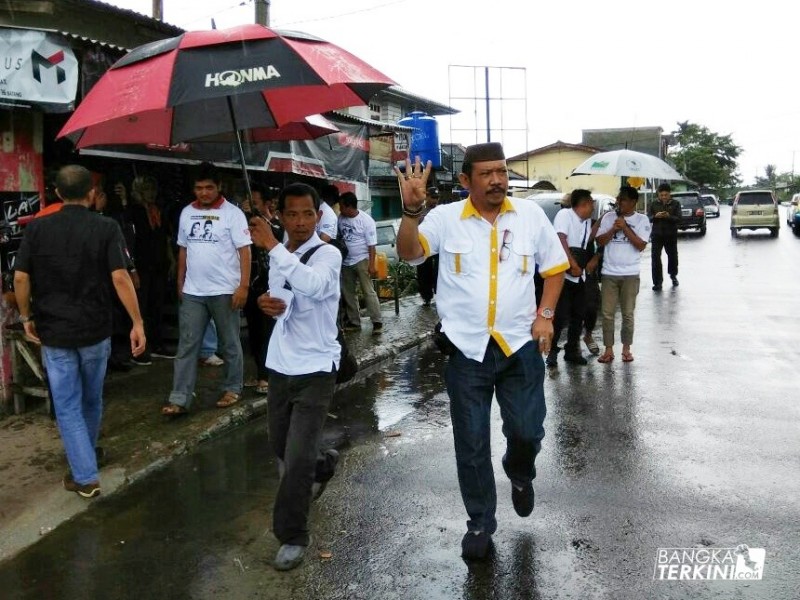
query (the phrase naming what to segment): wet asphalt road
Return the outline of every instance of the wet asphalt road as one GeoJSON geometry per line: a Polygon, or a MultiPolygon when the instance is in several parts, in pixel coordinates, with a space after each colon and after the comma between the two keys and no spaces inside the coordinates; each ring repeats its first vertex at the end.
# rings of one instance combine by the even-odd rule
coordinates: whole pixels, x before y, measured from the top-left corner
{"type": "Polygon", "coordinates": [[[727,230],[729,208],[724,206],[721,219],[709,221],[707,237],[685,234],[680,240],[681,287],[656,294],[650,290],[649,268],[643,270],[634,347],[635,363],[561,367],[547,379],[547,434],[537,465],[537,508],[528,520],[515,516],[499,461],[504,449],[498,413],[494,417],[493,444],[499,504],[494,556],[484,564],[466,565],[458,556],[466,519],[458,492],[446,395],[439,377],[444,362],[433,349],[410,353],[336,397],[326,441],[343,449],[340,471],[313,512],[314,539],[306,566],[290,574],[276,574],[268,564],[277,547],[269,532],[269,510],[277,478],[261,420],[210,444],[134,487],[125,497],[100,503],[12,561],[0,565],[0,598],[214,598],[383,599],[672,598],[794,599],[800,597],[800,450],[796,373],[798,328],[793,314],[800,292],[800,243],[785,226],[778,240],[756,231],[732,240],[727,230]],[[693,547],[728,548],[742,544],[767,550],[762,582],[653,581],[657,548],[693,547]]]}

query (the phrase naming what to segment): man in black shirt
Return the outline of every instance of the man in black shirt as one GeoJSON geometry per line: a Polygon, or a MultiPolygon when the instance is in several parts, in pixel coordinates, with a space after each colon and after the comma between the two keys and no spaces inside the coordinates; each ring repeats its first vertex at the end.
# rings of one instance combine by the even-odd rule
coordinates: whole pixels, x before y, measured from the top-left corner
{"type": "Polygon", "coordinates": [[[657,189],[658,199],[650,204],[648,211],[652,224],[651,247],[651,258],[653,290],[659,292],[662,288],[663,275],[661,258],[662,248],[666,251],[668,262],[668,273],[671,277],[673,287],[678,286],[678,255],[677,240],[678,226],[681,220],[681,207],[679,202],[671,197],[671,188],[669,184],[663,182],[657,189]]]}
{"type": "Polygon", "coordinates": [[[100,489],[95,449],[102,417],[102,389],[111,345],[112,321],[112,294],[116,293],[134,324],[130,333],[132,355],[139,356],[145,349],[145,336],[134,287],[128,272],[124,252],[125,242],[118,224],[111,219],[88,211],[95,193],[89,171],[82,167],[72,165],[60,169],[56,181],[57,194],[65,201],[62,210],[46,218],[33,221],[27,228],[16,258],[14,281],[21,321],[30,340],[41,344],[56,416],[70,469],[63,482],[65,488],[87,498],[99,495],[100,489]]]}

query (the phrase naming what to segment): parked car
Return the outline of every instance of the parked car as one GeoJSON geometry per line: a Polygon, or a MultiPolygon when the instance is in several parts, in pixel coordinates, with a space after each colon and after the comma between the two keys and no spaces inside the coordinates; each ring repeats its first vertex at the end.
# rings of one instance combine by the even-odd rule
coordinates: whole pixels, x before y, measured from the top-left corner
{"type": "Polygon", "coordinates": [[[386,220],[376,222],[377,238],[376,253],[384,252],[387,256],[387,260],[389,264],[397,263],[399,259],[396,248],[397,234],[399,227],[399,220],[386,220]]]}
{"type": "Polygon", "coordinates": [[[738,192],[734,198],[734,203],[732,208],[730,230],[733,237],[737,236],[739,231],[743,229],[755,230],[761,228],[769,229],[771,237],[777,237],[780,229],[780,223],[778,203],[776,197],[771,190],[746,190],[738,192]]]}
{"type": "Polygon", "coordinates": [[[716,196],[712,194],[704,194],[700,196],[703,203],[705,213],[707,218],[712,217],[720,218],[719,202],[716,196]]]}
{"type": "MultiPolygon", "coordinates": [[[[554,220],[555,216],[563,207],[561,201],[564,195],[562,192],[543,192],[528,196],[526,199],[536,202],[544,211],[551,224],[554,220]]],[[[596,200],[592,220],[595,221],[611,210],[614,210],[616,206],[616,199],[612,196],[600,193],[592,193],[592,197],[596,200]]]]}
{"type": "Polygon", "coordinates": [[[789,204],[786,209],[786,217],[787,223],[793,230],[796,236],[800,236],[800,194],[794,194],[789,204]]]}
{"type": "Polygon", "coordinates": [[[681,220],[678,226],[678,231],[684,231],[688,229],[697,229],[701,236],[706,234],[706,214],[703,201],[700,193],[695,191],[688,191],[684,192],[673,192],[671,196],[681,204],[681,220]]]}

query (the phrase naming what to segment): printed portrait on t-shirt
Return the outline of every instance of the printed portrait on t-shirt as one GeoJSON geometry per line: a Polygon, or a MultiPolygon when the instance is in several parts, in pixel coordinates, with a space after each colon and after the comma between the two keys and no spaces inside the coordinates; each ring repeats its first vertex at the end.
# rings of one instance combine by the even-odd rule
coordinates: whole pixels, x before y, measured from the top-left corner
{"type": "Polygon", "coordinates": [[[219,237],[215,232],[215,227],[218,223],[218,218],[212,217],[205,215],[193,215],[191,218],[190,230],[187,236],[187,240],[194,243],[215,243],[219,242],[219,237]]]}

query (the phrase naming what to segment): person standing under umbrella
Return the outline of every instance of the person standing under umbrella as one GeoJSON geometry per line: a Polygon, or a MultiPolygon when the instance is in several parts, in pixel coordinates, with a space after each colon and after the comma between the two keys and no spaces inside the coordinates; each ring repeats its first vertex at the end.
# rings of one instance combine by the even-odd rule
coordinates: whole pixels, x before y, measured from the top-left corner
{"type": "Polygon", "coordinates": [[[620,190],[617,199],[617,213],[608,213],[602,218],[596,240],[599,245],[605,247],[603,260],[601,293],[603,340],[605,347],[604,353],[598,358],[598,362],[609,363],[614,359],[615,314],[619,305],[622,315],[622,326],[621,333],[623,362],[632,362],[634,358],[630,350],[633,339],[634,327],[634,313],[640,282],[640,257],[650,238],[651,226],[649,219],[644,215],[636,212],[635,208],[638,201],[638,190],[629,186],[623,186],[620,190]]]}
{"type": "Polygon", "coordinates": [[[316,235],[315,226],[320,215],[320,199],[315,189],[301,182],[284,187],[279,197],[279,211],[288,236],[285,244],[280,242],[265,221],[255,218],[250,221],[254,245],[269,252],[269,292],[260,296],[258,303],[264,313],[279,320],[270,339],[266,360],[269,376],[268,417],[269,441],[277,457],[281,476],[273,510],[273,530],[281,545],[273,564],[277,570],[289,570],[302,563],[309,541],[308,518],[310,502],[321,494],[326,484],[333,476],[338,457],[336,450],[320,451],[323,428],[333,395],[341,354],[336,322],[340,292],[341,253],[316,235]]]}
{"type": "Polygon", "coordinates": [[[174,365],[173,389],[162,412],[166,417],[187,414],[192,400],[197,376],[198,360],[202,338],[210,319],[215,322],[226,371],[223,384],[223,394],[217,402],[219,408],[229,407],[239,401],[243,385],[243,354],[240,339],[240,310],[244,307],[248,294],[251,264],[250,234],[245,214],[221,195],[219,171],[209,163],[201,163],[194,179],[195,202],[185,207],[181,213],[178,234],[179,255],[178,260],[177,290],[180,301],[179,318],[180,333],[178,350],[174,365]],[[196,231],[195,223],[202,223],[202,233],[196,231]]]}
{"type": "Polygon", "coordinates": [[[677,244],[678,226],[681,220],[681,204],[671,196],[671,186],[667,183],[661,183],[657,189],[658,199],[650,204],[648,211],[652,226],[652,238],[651,259],[653,290],[659,292],[662,288],[663,276],[661,255],[662,249],[666,251],[668,262],[668,273],[671,278],[673,287],[677,287],[679,283],[677,278],[678,272],[678,249],[677,244]]]}

